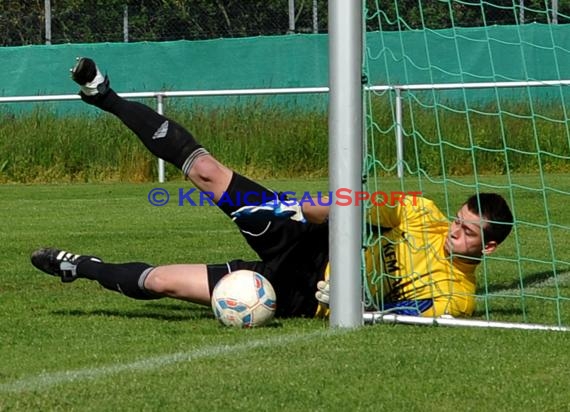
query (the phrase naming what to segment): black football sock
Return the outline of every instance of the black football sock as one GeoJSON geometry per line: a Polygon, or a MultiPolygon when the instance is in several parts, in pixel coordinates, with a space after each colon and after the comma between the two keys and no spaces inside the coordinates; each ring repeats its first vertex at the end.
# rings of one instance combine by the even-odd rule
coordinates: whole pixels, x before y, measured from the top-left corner
{"type": "Polygon", "coordinates": [[[149,107],[143,104],[121,98],[110,88],[105,94],[83,98],[86,102],[115,115],[132,131],[137,135],[150,152],[181,169],[187,175],[197,157],[208,154],[207,150],[203,148],[187,130],[175,122],[165,117],[149,107]]]}
{"type": "Polygon", "coordinates": [[[153,267],[145,263],[133,262],[135,263],[115,264],[103,263],[90,260],[86,260],[77,264],[77,273],[79,277],[95,280],[105,288],[109,290],[115,291],[134,299],[144,300],[159,299],[160,297],[149,292],[144,289],[144,280],[153,267]]]}

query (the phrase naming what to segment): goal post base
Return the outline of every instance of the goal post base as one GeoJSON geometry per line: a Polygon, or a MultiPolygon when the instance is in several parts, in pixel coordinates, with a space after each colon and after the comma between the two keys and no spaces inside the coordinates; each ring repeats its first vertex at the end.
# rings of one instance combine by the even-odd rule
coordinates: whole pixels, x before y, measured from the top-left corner
{"type": "Polygon", "coordinates": [[[402,315],[380,312],[365,312],[363,315],[363,320],[365,324],[376,324],[380,323],[393,324],[403,324],[416,325],[437,326],[460,327],[493,328],[502,329],[535,330],[570,332],[570,327],[544,325],[540,324],[520,323],[491,321],[472,319],[460,319],[449,316],[437,317],[438,318],[402,315]]]}

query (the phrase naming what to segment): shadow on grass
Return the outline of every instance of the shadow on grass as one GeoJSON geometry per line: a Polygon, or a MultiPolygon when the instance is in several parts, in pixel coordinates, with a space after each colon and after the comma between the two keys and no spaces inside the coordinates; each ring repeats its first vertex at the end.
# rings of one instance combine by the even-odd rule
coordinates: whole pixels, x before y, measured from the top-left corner
{"type": "Polygon", "coordinates": [[[190,303],[173,303],[154,301],[150,301],[144,305],[145,308],[149,308],[156,309],[172,311],[188,311],[190,310],[211,312],[211,309],[208,307],[190,303]]]}
{"type": "MultiPolygon", "coordinates": [[[[194,320],[208,319],[216,321],[211,308],[195,305],[150,303],[140,309],[131,311],[102,309],[92,310],[58,310],[50,312],[58,316],[92,317],[93,316],[116,317],[135,319],[150,319],[162,321],[179,322],[186,322],[194,320]],[[164,313],[162,312],[173,311],[178,313],[164,313]]],[[[269,324],[262,326],[265,328],[282,328],[283,324],[277,319],[273,319],[269,324]]]]}
{"type": "MultiPolygon", "coordinates": [[[[490,315],[513,316],[519,317],[523,315],[523,311],[519,308],[490,308],[489,311],[490,315]]],[[[485,310],[475,310],[472,316],[473,318],[477,318],[486,319],[487,313],[485,310]]]]}
{"type": "MultiPolygon", "coordinates": [[[[184,307],[185,314],[179,312],[174,314],[148,310],[146,308],[132,311],[124,310],[110,310],[106,309],[88,310],[61,310],[53,311],[52,313],[59,316],[72,316],[83,317],[98,316],[115,317],[152,319],[164,321],[187,321],[199,319],[214,319],[214,316],[211,310],[207,308],[193,307],[184,307]]],[[[167,306],[160,309],[170,310],[167,306]]]]}
{"type": "MultiPolygon", "coordinates": [[[[528,274],[523,277],[522,282],[524,288],[539,287],[543,283],[551,281],[553,287],[556,278],[555,271],[545,271],[528,274]]],[[[477,294],[492,293],[496,293],[508,291],[519,290],[521,287],[521,281],[515,278],[513,281],[507,284],[501,284],[489,285],[487,289],[479,288],[478,287],[477,294]]],[[[557,268],[556,273],[562,283],[569,274],[569,268],[557,268]],[[564,278],[561,281],[560,278],[564,278]]]]}

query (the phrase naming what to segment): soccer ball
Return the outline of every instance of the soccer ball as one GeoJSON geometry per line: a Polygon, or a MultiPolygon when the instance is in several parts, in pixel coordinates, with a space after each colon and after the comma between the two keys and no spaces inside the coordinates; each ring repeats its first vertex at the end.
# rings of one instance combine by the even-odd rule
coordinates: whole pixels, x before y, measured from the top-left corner
{"type": "Polygon", "coordinates": [[[260,274],[249,270],[238,270],[225,275],[216,285],[212,294],[211,304],[216,317],[223,325],[247,328],[261,326],[271,321],[274,316],[276,308],[276,294],[270,282],[260,274]]]}

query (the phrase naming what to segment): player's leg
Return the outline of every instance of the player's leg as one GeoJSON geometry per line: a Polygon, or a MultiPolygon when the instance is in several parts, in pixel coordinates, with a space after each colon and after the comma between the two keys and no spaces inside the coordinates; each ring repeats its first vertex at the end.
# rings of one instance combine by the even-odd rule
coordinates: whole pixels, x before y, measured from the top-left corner
{"type": "Polygon", "coordinates": [[[38,269],[50,275],[60,278],[62,282],[72,282],[78,279],[87,279],[96,281],[106,289],[117,292],[134,299],[143,300],[158,299],[164,297],[179,299],[209,306],[212,291],[216,283],[229,272],[242,269],[248,269],[271,276],[263,262],[235,260],[224,264],[177,264],[158,266],[154,267],[148,264],[139,262],[125,263],[105,263],[99,258],[92,256],[75,254],[54,248],[43,248],[32,252],[31,263],[38,269]]]}
{"type": "Polygon", "coordinates": [[[242,269],[247,269],[255,271],[259,273],[267,273],[263,262],[249,262],[237,260],[221,264],[178,264],[159,266],[152,269],[148,273],[140,282],[144,289],[152,294],[190,301],[194,303],[209,305],[214,287],[221,278],[230,272],[242,269]]]}
{"type": "Polygon", "coordinates": [[[201,304],[210,304],[210,290],[208,284],[208,275],[207,264],[170,265],[154,267],[146,263],[136,262],[115,264],[111,263],[106,263],[95,256],[79,255],[52,248],[45,248],[34,251],[31,257],[32,264],[37,268],[46,273],[60,278],[62,282],[71,282],[82,278],[96,281],[106,289],[117,292],[134,299],[144,300],[157,299],[164,297],[170,297],[189,301],[201,304]]]}
{"type": "MultiPolygon", "coordinates": [[[[227,216],[246,205],[257,205],[277,199],[276,193],[227,168],[209,154],[203,147],[199,145],[191,134],[181,126],[144,105],[121,98],[110,87],[108,77],[103,77],[91,59],[81,58],[72,70],[72,77],[81,87],[80,95],[84,101],[115,115],[134,132],[151,152],[180,168],[201,191],[210,193],[214,201],[227,216]]],[[[264,259],[270,257],[282,249],[284,236],[281,235],[281,230],[285,225],[281,223],[277,225],[269,219],[243,219],[236,222],[252,248],[264,259]],[[268,244],[272,247],[268,251],[268,244]]]]}
{"type": "Polygon", "coordinates": [[[72,71],[72,79],[80,85],[80,95],[83,101],[110,113],[117,117],[137,136],[150,152],[174,165],[180,169],[193,180],[199,189],[217,194],[226,188],[231,177],[231,171],[213,158],[195,139],[190,132],[174,121],[165,117],[144,104],[124,99],[117,95],[110,85],[108,77],[101,74],[94,61],[88,58],[80,58],[72,71]],[[200,167],[191,172],[196,161],[202,157],[208,157],[200,162],[200,167]]]}
{"type": "Polygon", "coordinates": [[[156,295],[189,301],[198,304],[209,305],[211,294],[208,281],[208,265],[204,264],[175,264],[169,265],[158,266],[149,271],[147,275],[139,282],[146,291],[156,295]]]}
{"type": "Polygon", "coordinates": [[[81,86],[80,95],[85,102],[115,115],[130,129],[134,132],[148,149],[155,155],[180,168],[201,191],[211,194],[214,202],[224,201],[219,205],[228,215],[246,204],[256,204],[273,199],[277,196],[272,192],[227,168],[212,156],[199,144],[191,133],[177,123],[161,115],[154,110],[140,103],[127,100],[120,97],[111,89],[109,79],[101,74],[93,60],[81,57],[72,71],[72,79],[81,86]]]}

